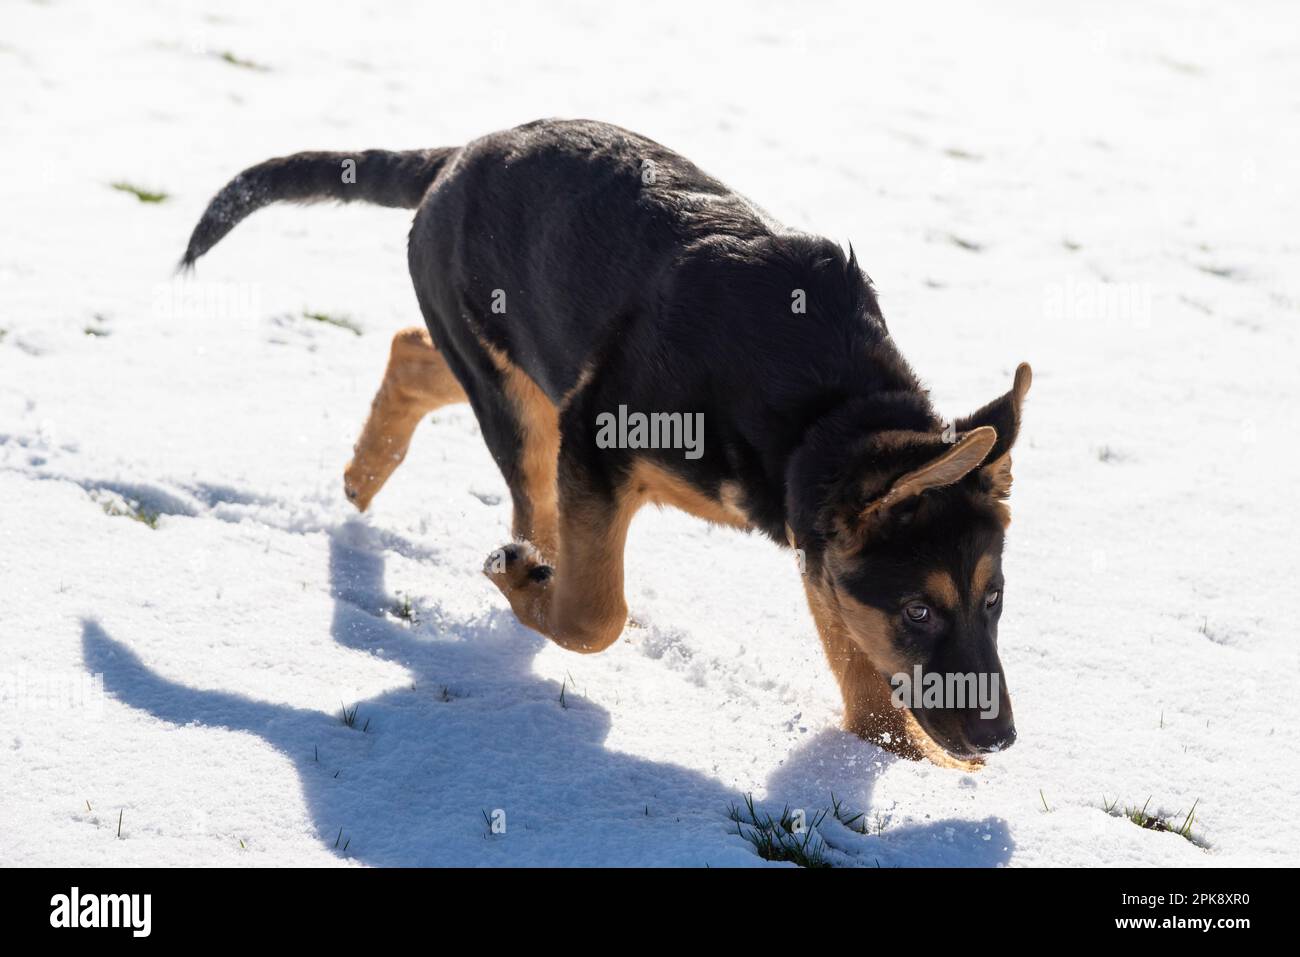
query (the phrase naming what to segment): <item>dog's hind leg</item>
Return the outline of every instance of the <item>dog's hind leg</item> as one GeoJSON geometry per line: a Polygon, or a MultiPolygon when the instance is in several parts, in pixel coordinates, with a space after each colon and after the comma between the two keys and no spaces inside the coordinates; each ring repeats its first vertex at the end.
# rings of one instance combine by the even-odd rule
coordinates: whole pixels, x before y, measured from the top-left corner
{"type": "Polygon", "coordinates": [[[414,430],[424,415],[445,405],[466,401],[466,394],[424,327],[410,327],[399,332],[393,337],[389,360],[383,380],[373,400],[370,413],[344,474],[345,493],[358,509],[364,511],[405,456],[414,430]]]}

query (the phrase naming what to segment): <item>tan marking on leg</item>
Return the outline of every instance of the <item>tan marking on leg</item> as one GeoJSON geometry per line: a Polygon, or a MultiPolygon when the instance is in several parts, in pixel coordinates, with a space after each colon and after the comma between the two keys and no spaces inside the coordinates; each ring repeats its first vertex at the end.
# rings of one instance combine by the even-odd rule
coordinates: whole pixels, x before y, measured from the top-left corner
{"type": "Polygon", "coordinates": [[[590,382],[594,375],[594,368],[590,365],[584,365],[574,385],[569,388],[562,397],[558,408],[561,412],[569,407],[575,397],[582,392],[590,382]]]}
{"type": "Polygon", "coordinates": [[[560,443],[558,410],[533,379],[512,363],[502,351],[480,340],[503,377],[506,394],[515,410],[520,426],[522,443],[519,465],[520,484],[528,505],[526,510],[515,509],[512,532],[517,538],[533,543],[550,563],[558,556],[558,511],[557,466],[560,443]]]}
{"type": "Polygon", "coordinates": [[[720,500],[724,509],[738,519],[744,522],[744,527],[749,528],[753,524],[748,515],[741,504],[743,493],[742,489],[738,482],[728,480],[722,482],[720,486],[720,500]]]}
{"type": "Polygon", "coordinates": [[[840,687],[844,704],[844,729],[905,757],[917,760],[923,755],[914,744],[903,710],[894,707],[890,699],[891,688],[876,666],[855,640],[841,613],[834,589],[805,576],[804,583],[808,603],[829,663],[840,687]]]}
{"type": "Polygon", "coordinates": [[[424,415],[447,404],[466,401],[467,397],[442,355],[434,345],[424,327],[411,327],[398,332],[393,338],[388,363],[383,380],[373,400],[370,413],[354,450],[354,456],[345,469],[345,491],[358,509],[364,511],[405,456],[414,430],[424,415]]]}
{"type": "Polygon", "coordinates": [[[733,482],[722,482],[720,499],[713,499],[679,476],[645,459],[640,459],[633,467],[630,478],[630,485],[642,499],[661,506],[671,506],[716,524],[743,529],[750,529],[753,525],[737,503],[740,497],[739,486],[733,482]]]}
{"type": "Polygon", "coordinates": [[[581,489],[565,487],[559,496],[559,558],[547,579],[535,580],[533,570],[543,563],[542,555],[526,552],[506,567],[495,567],[491,555],[484,571],[506,596],[520,621],[567,649],[587,653],[602,651],[618,638],[626,622],[627,608],[624,596],[624,552],[628,529],[637,510],[648,502],[677,507],[707,520],[744,529],[750,524],[734,502],[738,497],[738,487],[724,492],[724,501],[715,501],[672,473],[641,459],[611,502],[584,493],[581,489]]]}

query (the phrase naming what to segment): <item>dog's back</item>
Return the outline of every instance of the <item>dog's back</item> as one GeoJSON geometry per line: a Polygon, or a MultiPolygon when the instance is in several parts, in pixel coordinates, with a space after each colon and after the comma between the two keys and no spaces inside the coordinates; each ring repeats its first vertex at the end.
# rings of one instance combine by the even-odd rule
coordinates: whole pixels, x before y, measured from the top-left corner
{"type": "MultiPolygon", "coordinates": [[[[713,453],[686,465],[698,486],[716,489],[724,472],[759,472],[787,456],[812,420],[832,406],[885,393],[906,395],[903,425],[927,428],[933,416],[916,380],[889,338],[869,279],[834,242],[779,227],[747,200],[659,143],[614,126],[589,120],[541,120],[475,140],[462,147],[404,152],[305,153],[261,163],[236,177],[214,199],[194,232],[183,263],[190,265],[247,214],[273,201],[360,200],[418,209],[408,245],[412,280],[432,338],[474,405],[490,447],[504,468],[518,458],[520,424],[499,394],[512,377],[545,399],[542,419],[563,412],[593,428],[597,410],[627,408],[704,415],[713,453]],[[352,163],[353,181],[340,175],[352,163]]],[[[783,536],[783,505],[775,495],[748,505],[758,524],[773,537],[783,536]]],[[[592,471],[624,468],[623,457],[611,453],[598,465],[593,451],[592,471]]]]}
{"type": "Polygon", "coordinates": [[[448,329],[453,336],[470,334],[489,342],[524,370],[557,405],[597,360],[602,347],[654,313],[668,271],[699,245],[729,239],[740,246],[771,234],[770,225],[753,206],[682,157],[644,137],[608,124],[584,120],[543,120],[483,137],[465,146],[426,196],[414,223],[410,248],[411,272],[421,298],[440,316],[469,321],[470,329],[448,329]]]}

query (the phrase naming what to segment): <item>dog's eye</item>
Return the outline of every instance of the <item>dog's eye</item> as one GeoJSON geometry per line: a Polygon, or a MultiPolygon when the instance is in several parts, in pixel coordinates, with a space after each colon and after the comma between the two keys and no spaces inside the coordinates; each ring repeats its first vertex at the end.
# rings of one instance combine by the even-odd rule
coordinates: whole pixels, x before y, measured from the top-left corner
{"type": "Polygon", "coordinates": [[[918,602],[914,602],[906,606],[904,610],[906,616],[911,622],[918,623],[924,623],[930,620],[931,612],[928,606],[918,602]]]}
{"type": "Polygon", "coordinates": [[[995,607],[1001,599],[1001,590],[994,590],[987,595],[985,602],[986,607],[991,608],[995,607]]]}

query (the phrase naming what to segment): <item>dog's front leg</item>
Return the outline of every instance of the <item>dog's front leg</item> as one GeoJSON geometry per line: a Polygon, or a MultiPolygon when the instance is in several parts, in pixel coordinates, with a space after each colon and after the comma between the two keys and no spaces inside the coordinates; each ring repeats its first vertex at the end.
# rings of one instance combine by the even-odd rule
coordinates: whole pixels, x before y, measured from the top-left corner
{"type": "Polygon", "coordinates": [[[520,622],[570,650],[588,654],[603,651],[621,635],[627,616],[623,560],[628,527],[636,507],[629,496],[609,497],[581,492],[581,483],[565,482],[560,495],[558,562],[552,567],[529,542],[516,542],[495,550],[485,562],[484,573],[505,595],[520,622]]]}

